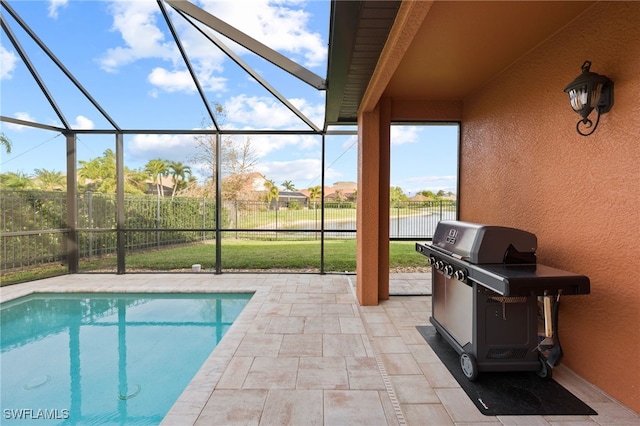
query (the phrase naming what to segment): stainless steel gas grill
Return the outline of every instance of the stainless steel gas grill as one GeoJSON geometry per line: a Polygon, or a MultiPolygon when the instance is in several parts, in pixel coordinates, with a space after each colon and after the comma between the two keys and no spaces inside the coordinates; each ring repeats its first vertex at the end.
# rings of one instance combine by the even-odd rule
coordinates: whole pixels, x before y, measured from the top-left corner
{"type": "Polygon", "coordinates": [[[534,234],[518,229],[456,221],[443,221],[438,224],[431,243],[416,243],[416,251],[427,257],[432,267],[432,310],[431,323],[459,354],[462,371],[468,379],[475,380],[481,371],[536,371],[541,377],[550,378],[552,367],[559,363],[562,353],[557,333],[557,315],[560,296],[590,293],[590,283],[588,277],[542,265],[536,263],[537,238],[534,234]],[[539,317],[544,318],[544,333],[539,333],[539,317]]]}

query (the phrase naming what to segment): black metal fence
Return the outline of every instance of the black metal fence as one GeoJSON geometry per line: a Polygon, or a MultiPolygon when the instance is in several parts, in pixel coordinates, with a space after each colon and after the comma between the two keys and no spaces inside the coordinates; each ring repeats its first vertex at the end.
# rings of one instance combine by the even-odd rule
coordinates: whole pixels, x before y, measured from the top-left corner
{"type": "MultiPolygon", "coordinates": [[[[66,195],[60,192],[24,191],[0,191],[1,233],[0,250],[2,271],[13,271],[55,263],[64,263],[67,255],[67,236],[70,230],[66,223],[66,195]]],[[[223,202],[220,227],[222,238],[236,238],[270,240],[353,239],[356,235],[356,211],[354,203],[325,203],[323,212],[320,202],[304,205],[297,203],[289,207],[282,207],[273,202],[232,200],[223,202]]],[[[125,195],[125,248],[127,253],[178,245],[215,240],[216,222],[215,200],[206,198],[171,198],[152,195],[140,196],[125,195]]],[[[116,251],[116,198],[114,194],[84,193],[78,195],[77,233],[78,256],[82,260],[114,255],[116,251]]],[[[414,202],[394,202],[390,212],[390,238],[397,240],[422,240],[431,238],[439,220],[453,220],[457,217],[455,201],[436,201],[414,202]]]]}

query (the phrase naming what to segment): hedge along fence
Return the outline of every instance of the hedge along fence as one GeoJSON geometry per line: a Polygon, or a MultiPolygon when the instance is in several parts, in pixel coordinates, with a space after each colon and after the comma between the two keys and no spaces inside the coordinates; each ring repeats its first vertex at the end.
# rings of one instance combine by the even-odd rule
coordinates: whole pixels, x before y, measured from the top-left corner
{"type": "MultiPolygon", "coordinates": [[[[61,192],[21,191],[0,191],[1,224],[2,228],[0,251],[2,258],[1,266],[3,271],[25,269],[34,266],[65,262],[68,227],[66,223],[66,195],[61,192]]],[[[215,200],[207,198],[161,197],[154,195],[125,195],[125,250],[130,251],[153,249],[182,244],[201,242],[215,238],[216,221],[215,200]]],[[[232,201],[223,202],[221,226],[223,238],[274,240],[307,240],[320,238],[322,214],[321,209],[293,207],[286,208],[260,201],[232,201]]],[[[78,247],[80,260],[116,254],[116,198],[114,194],[92,193],[78,194],[78,247]]],[[[426,239],[431,237],[438,221],[457,217],[455,202],[403,202],[394,204],[390,211],[390,236],[395,239],[426,239]]],[[[324,238],[349,239],[355,238],[356,212],[354,204],[349,202],[325,203],[324,218],[324,238]]]]}
{"type": "MultiPolygon", "coordinates": [[[[0,242],[1,266],[3,271],[11,270],[57,262],[64,262],[66,254],[66,240],[69,229],[66,222],[66,195],[60,192],[26,191],[0,191],[0,198],[2,237],[0,242]]],[[[215,202],[209,199],[181,198],[162,198],[155,196],[125,196],[125,229],[131,229],[126,236],[126,246],[128,250],[155,248],[198,241],[211,237],[204,232],[182,231],[180,229],[215,229],[215,202]],[[173,228],[176,232],[162,232],[173,228]]],[[[116,249],[117,206],[115,194],[91,193],[78,194],[77,204],[78,208],[77,222],[79,255],[81,259],[114,254],[116,249]]]]}

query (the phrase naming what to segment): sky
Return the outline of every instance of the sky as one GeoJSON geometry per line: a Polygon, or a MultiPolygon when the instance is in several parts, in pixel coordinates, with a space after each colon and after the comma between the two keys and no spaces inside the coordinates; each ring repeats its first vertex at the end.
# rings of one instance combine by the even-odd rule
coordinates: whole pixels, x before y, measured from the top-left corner
{"type": "MultiPolygon", "coordinates": [[[[63,65],[65,70],[92,97],[93,103],[31,38],[3,7],[2,15],[68,123],[75,130],[113,130],[110,120],[124,130],[194,130],[211,126],[208,112],[158,5],[155,0],[90,1],[70,0],[28,1],[8,0],[10,6],[63,65]]],[[[194,27],[167,5],[167,11],[209,105],[220,104],[224,110],[221,128],[235,130],[311,130],[308,126],[194,27]]],[[[330,2],[326,0],[227,0],[223,1],[193,0],[196,5],[323,78],[326,76],[330,2]]],[[[391,185],[401,187],[409,196],[424,190],[456,192],[458,126],[430,126],[404,123],[391,128],[391,185]]],[[[236,138],[240,143],[248,136],[257,161],[255,169],[278,185],[291,180],[298,190],[321,184],[321,137],[316,135],[252,135],[236,138]]],[[[0,41],[0,115],[62,128],[62,122],[35,81],[6,32],[2,31],[0,41]]],[[[65,137],[56,132],[0,122],[1,131],[12,143],[11,153],[1,152],[0,171],[33,174],[35,169],[66,171],[65,137]]],[[[301,81],[218,33],[210,32],[318,127],[323,128],[325,93],[301,81]]],[[[141,134],[124,135],[124,164],[131,169],[142,168],[151,159],[159,158],[184,162],[201,178],[207,173],[197,161],[197,144],[192,134],[141,134]]],[[[330,187],[335,181],[357,181],[357,137],[352,135],[326,136],[325,184],[330,187]]],[[[78,133],[78,160],[86,160],[101,156],[106,149],[115,150],[114,135],[78,133]]]]}

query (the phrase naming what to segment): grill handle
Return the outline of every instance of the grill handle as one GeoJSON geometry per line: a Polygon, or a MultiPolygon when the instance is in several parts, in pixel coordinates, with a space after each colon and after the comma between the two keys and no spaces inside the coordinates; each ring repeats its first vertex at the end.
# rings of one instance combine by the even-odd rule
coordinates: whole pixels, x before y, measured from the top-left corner
{"type": "Polygon", "coordinates": [[[516,249],[511,243],[505,252],[503,263],[506,264],[536,264],[536,257],[534,252],[521,252],[516,249]]]}

